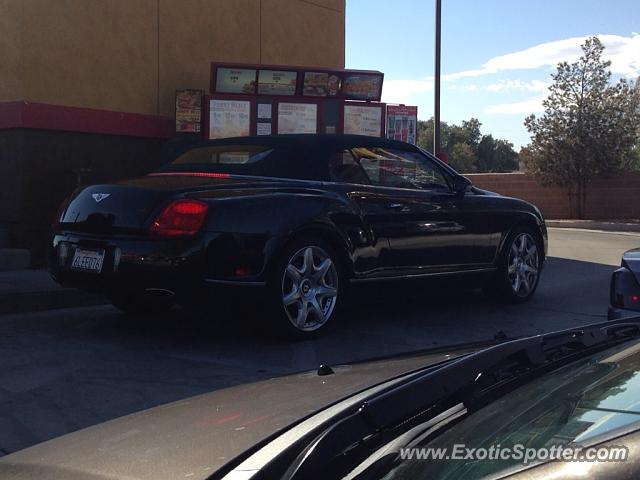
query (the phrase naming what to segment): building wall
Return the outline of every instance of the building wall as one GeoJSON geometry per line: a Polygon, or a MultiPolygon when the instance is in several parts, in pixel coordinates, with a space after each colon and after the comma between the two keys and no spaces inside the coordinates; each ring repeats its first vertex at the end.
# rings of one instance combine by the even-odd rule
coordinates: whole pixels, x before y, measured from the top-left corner
{"type": "Polygon", "coordinates": [[[12,247],[31,248],[34,265],[42,264],[50,222],[60,202],[78,186],[143,174],[155,168],[170,151],[172,142],[164,142],[173,135],[174,94],[178,88],[199,88],[208,91],[211,62],[263,63],[344,68],[344,0],[0,0],[0,228],[8,228],[12,247]]]}
{"type": "Polygon", "coordinates": [[[160,0],[159,32],[160,58],[159,66],[160,114],[172,115],[174,111],[174,94],[176,88],[201,88],[208,91],[210,72],[209,64],[214,61],[260,63],[260,0],[238,0],[213,2],[209,0],[160,0]]]}
{"type": "MultiPolygon", "coordinates": [[[[536,205],[547,219],[567,219],[571,218],[570,200],[566,188],[551,186],[543,186],[532,176],[522,173],[507,173],[505,174],[471,174],[467,175],[477,187],[509,196],[524,199],[536,205]]],[[[587,188],[587,195],[585,209],[585,219],[640,219],[640,173],[627,173],[615,176],[595,179],[587,188]]]]}
{"type": "Polygon", "coordinates": [[[306,66],[344,67],[344,0],[161,0],[0,0],[0,97],[0,101],[17,100],[67,106],[169,116],[173,114],[174,92],[176,88],[208,88],[210,61],[290,64],[306,66]]]}
{"type": "Polygon", "coordinates": [[[343,68],[345,47],[344,42],[345,23],[344,0],[322,0],[318,1],[262,0],[261,62],[271,64],[287,63],[304,66],[323,66],[343,68]]]}
{"type": "Polygon", "coordinates": [[[156,0],[35,0],[23,0],[23,64],[24,100],[49,104],[141,113],[157,113],[157,4],[156,0]]]}
{"type": "Polygon", "coordinates": [[[23,92],[21,78],[21,61],[22,51],[21,36],[22,0],[0,0],[0,102],[18,100],[23,97],[23,92]]]}

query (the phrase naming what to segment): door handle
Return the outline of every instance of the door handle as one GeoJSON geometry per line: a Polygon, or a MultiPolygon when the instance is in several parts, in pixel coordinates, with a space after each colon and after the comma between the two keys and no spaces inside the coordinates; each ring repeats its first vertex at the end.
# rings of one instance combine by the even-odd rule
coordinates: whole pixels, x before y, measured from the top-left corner
{"type": "Polygon", "coordinates": [[[398,210],[400,210],[404,208],[406,206],[402,203],[391,203],[387,205],[387,209],[398,210]]]}

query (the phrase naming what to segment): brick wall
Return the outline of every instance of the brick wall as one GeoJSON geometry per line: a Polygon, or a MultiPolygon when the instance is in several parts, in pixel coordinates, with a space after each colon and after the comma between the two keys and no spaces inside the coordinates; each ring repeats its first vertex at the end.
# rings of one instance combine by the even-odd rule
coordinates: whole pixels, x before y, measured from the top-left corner
{"type": "MultiPolygon", "coordinates": [[[[548,219],[564,219],[571,218],[571,213],[568,194],[566,189],[559,187],[544,187],[533,177],[523,173],[471,174],[467,175],[477,187],[505,195],[524,199],[536,205],[548,219]]],[[[587,194],[585,214],[585,219],[640,219],[640,172],[595,179],[587,188],[587,194]]]]}

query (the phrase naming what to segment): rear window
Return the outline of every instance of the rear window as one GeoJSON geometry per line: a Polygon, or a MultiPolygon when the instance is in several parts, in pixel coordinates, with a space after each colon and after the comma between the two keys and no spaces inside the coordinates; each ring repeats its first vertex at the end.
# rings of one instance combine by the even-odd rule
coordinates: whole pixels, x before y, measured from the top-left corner
{"type": "Polygon", "coordinates": [[[249,164],[257,162],[267,157],[273,152],[273,148],[269,147],[253,145],[242,145],[238,146],[210,146],[195,148],[182,154],[171,163],[174,165],[220,165],[249,164]]]}
{"type": "Polygon", "coordinates": [[[328,163],[326,157],[313,146],[296,143],[291,145],[235,144],[231,143],[222,145],[204,145],[196,146],[179,154],[172,162],[163,166],[160,171],[179,172],[203,172],[226,173],[233,175],[239,175],[325,181],[328,176],[328,163]]]}

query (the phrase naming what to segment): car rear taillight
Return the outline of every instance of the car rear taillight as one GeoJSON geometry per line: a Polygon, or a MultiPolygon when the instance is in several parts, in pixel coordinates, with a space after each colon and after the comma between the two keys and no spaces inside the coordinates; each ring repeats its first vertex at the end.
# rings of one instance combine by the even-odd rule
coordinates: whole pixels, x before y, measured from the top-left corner
{"type": "Polygon", "coordinates": [[[640,310],[640,286],[631,271],[625,267],[621,267],[612,274],[610,292],[610,302],[612,307],[624,309],[640,310]]]}
{"type": "Polygon", "coordinates": [[[208,208],[208,204],[202,201],[187,199],[181,199],[173,202],[166,207],[154,221],[150,228],[150,233],[155,236],[164,237],[170,237],[194,235],[199,231],[204,222],[208,208]]]}

